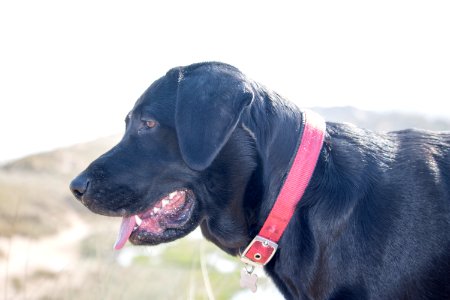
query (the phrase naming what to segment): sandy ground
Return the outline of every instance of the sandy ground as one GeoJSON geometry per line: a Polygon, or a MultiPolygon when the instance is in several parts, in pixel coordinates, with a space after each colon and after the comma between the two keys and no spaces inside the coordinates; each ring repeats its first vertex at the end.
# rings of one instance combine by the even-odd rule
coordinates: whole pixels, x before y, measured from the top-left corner
{"type": "MultiPolygon", "coordinates": [[[[36,240],[17,236],[9,239],[0,238],[0,285],[0,298],[9,300],[22,299],[38,299],[45,295],[52,295],[52,289],[58,289],[58,285],[64,284],[64,279],[56,279],[68,277],[72,281],[78,272],[72,272],[80,261],[78,244],[89,234],[89,226],[75,214],[69,214],[64,217],[71,224],[57,234],[36,240]],[[42,281],[36,280],[35,274],[45,277],[42,281]],[[18,279],[22,283],[20,288],[14,282],[18,279]],[[55,278],[45,278],[46,276],[55,276],[55,278]]],[[[249,299],[283,299],[279,293],[273,285],[266,285],[260,287],[257,293],[253,293],[244,288],[231,299],[235,300],[249,299]]],[[[117,257],[117,262],[125,268],[129,265],[135,252],[142,255],[142,251],[148,251],[150,256],[158,255],[167,245],[163,245],[149,248],[133,247],[127,247],[121,251],[117,257]]],[[[233,271],[242,265],[237,261],[230,268],[229,261],[224,262],[215,255],[206,258],[207,268],[216,268],[225,273],[233,271]]],[[[198,229],[188,237],[197,240],[201,239],[201,234],[198,229]]],[[[259,277],[266,277],[262,270],[257,271],[259,277]]]]}
{"type": "Polygon", "coordinates": [[[33,273],[38,272],[51,274],[66,271],[76,267],[73,263],[78,257],[78,250],[77,245],[88,233],[88,227],[79,217],[74,214],[69,214],[64,217],[68,220],[70,225],[65,229],[54,235],[37,240],[22,237],[0,238],[0,251],[2,254],[0,258],[0,291],[3,291],[4,299],[9,299],[14,294],[14,290],[11,286],[12,279],[17,278],[26,281],[33,273]]]}

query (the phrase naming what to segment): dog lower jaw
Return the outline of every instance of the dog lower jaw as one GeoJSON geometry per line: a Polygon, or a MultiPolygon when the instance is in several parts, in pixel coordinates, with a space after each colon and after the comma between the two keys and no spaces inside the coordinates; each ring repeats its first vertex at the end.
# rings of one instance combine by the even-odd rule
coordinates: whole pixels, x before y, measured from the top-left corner
{"type": "Polygon", "coordinates": [[[119,250],[124,246],[127,240],[136,245],[153,245],[174,240],[183,236],[192,231],[197,225],[191,220],[196,206],[194,193],[190,190],[182,189],[173,192],[164,197],[151,207],[142,213],[128,217],[123,218],[121,227],[114,249],[119,250]]]}

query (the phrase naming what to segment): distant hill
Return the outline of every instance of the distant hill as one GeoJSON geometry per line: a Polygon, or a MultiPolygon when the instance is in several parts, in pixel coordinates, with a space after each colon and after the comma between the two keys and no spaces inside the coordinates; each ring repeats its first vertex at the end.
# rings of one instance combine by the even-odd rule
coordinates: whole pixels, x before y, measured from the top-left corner
{"type": "Polygon", "coordinates": [[[68,186],[71,179],[88,165],[95,158],[110,148],[118,141],[120,137],[108,137],[94,141],[43,153],[28,156],[8,163],[0,168],[0,237],[19,235],[35,238],[55,233],[65,226],[65,215],[71,213],[80,214],[89,219],[92,214],[87,213],[87,209],[78,204],[70,193],[68,186]]]}
{"type": "Polygon", "coordinates": [[[56,150],[35,154],[6,163],[0,170],[7,171],[18,171],[49,174],[70,176],[85,168],[89,162],[112,147],[116,143],[118,142],[120,137],[118,135],[98,139],[90,142],[77,144],[73,146],[61,148],[56,150]]]}
{"type": "Polygon", "coordinates": [[[387,113],[361,110],[353,107],[332,107],[330,108],[314,107],[311,109],[320,114],[328,121],[352,123],[360,127],[377,131],[392,131],[410,128],[417,128],[438,131],[450,131],[450,112],[448,119],[440,118],[428,118],[418,114],[403,113],[395,112],[385,112],[387,113]]]}

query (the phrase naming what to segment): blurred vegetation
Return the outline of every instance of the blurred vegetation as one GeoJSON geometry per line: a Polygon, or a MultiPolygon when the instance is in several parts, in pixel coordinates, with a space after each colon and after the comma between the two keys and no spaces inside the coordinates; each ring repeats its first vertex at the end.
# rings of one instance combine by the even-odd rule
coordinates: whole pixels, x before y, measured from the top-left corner
{"type": "MultiPolygon", "coordinates": [[[[260,291],[254,295],[245,293],[239,286],[240,263],[237,258],[229,257],[212,244],[200,238],[198,233],[175,242],[154,247],[138,247],[128,246],[117,252],[111,249],[120,223],[117,218],[109,218],[92,214],[71,196],[68,187],[71,178],[85,168],[88,163],[114,145],[120,138],[115,136],[88,143],[30,156],[0,166],[0,293],[0,297],[7,299],[138,299],[146,298],[157,299],[209,299],[208,293],[212,293],[215,299],[263,299],[273,287],[270,281],[264,277],[259,281],[260,291]]],[[[450,122],[443,120],[432,120],[413,115],[371,113],[350,108],[319,109],[314,109],[328,120],[351,122],[366,128],[385,131],[414,127],[435,130],[450,130],[450,122]]],[[[264,299],[280,299],[279,294],[273,293],[264,299]]]]}

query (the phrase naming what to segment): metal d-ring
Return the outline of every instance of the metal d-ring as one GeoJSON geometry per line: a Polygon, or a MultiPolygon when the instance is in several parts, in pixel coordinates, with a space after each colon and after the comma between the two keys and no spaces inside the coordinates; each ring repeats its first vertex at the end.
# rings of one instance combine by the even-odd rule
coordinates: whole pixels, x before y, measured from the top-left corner
{"type": "Polygon", "coordinates": [[[252,274],[255,269],[255,266],[247,264],[244,265],[245,270],[248,274],[252,274]],[[250,266],[250,271],[249,269],[250,266]]]}

